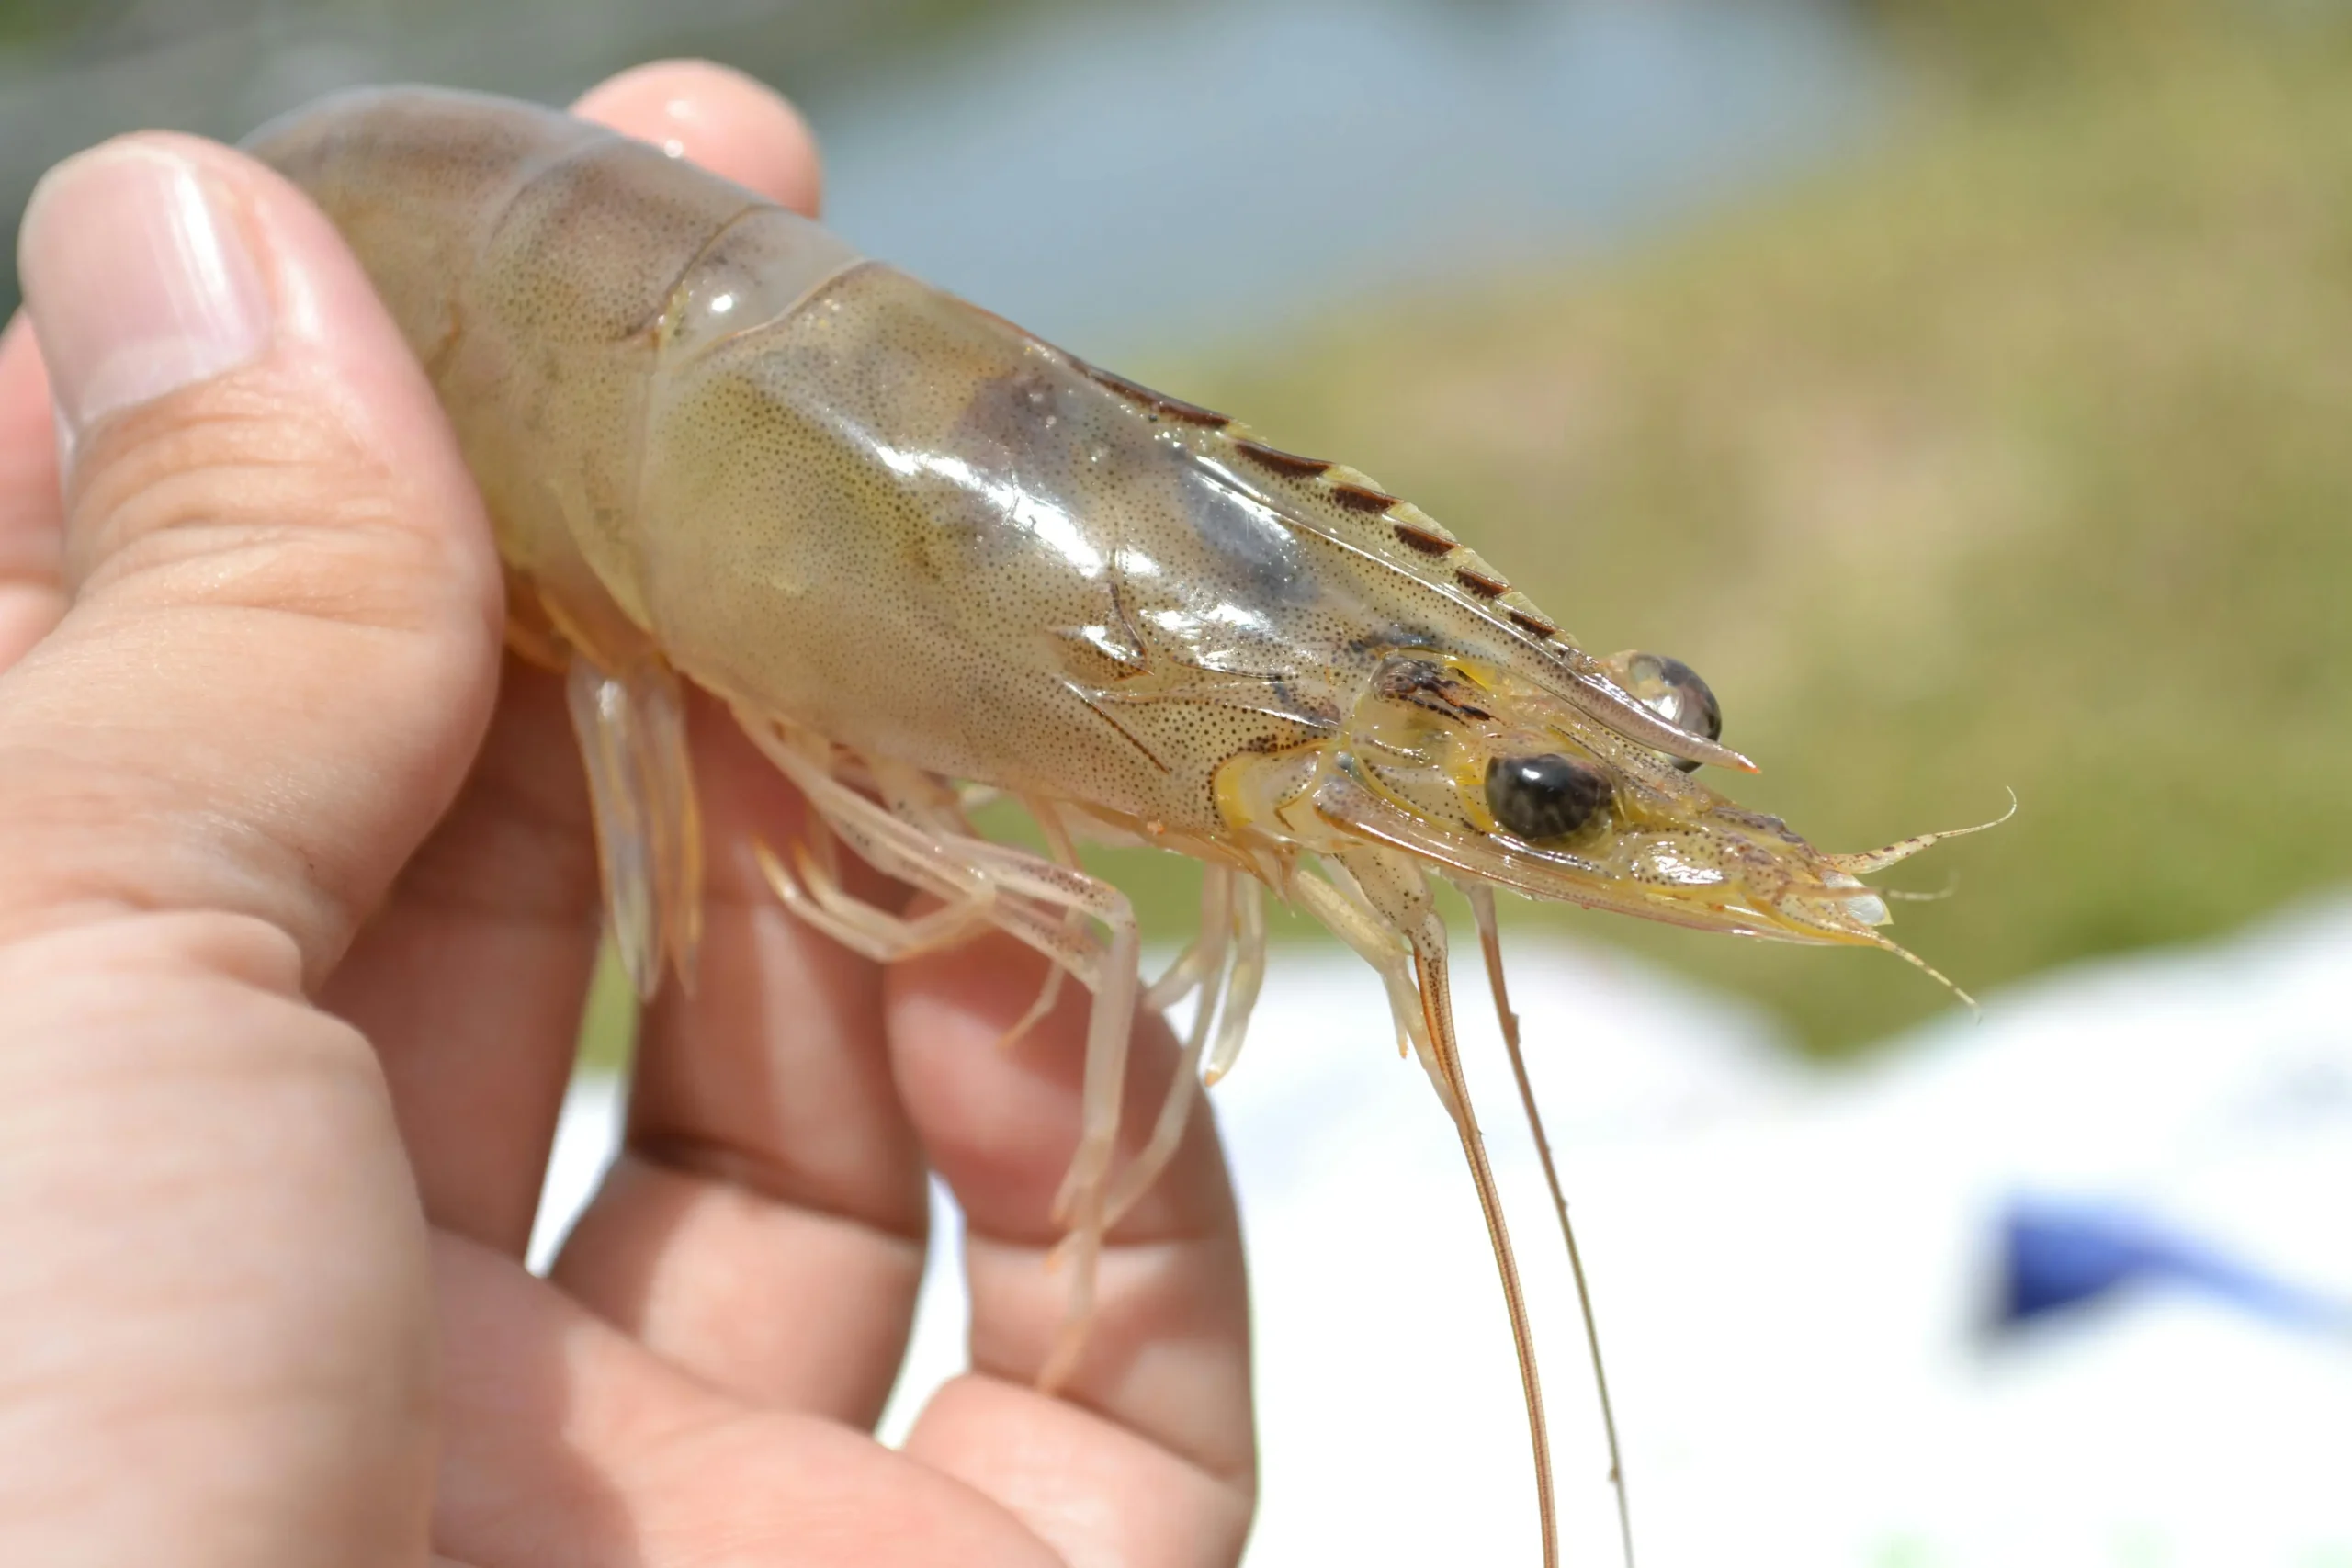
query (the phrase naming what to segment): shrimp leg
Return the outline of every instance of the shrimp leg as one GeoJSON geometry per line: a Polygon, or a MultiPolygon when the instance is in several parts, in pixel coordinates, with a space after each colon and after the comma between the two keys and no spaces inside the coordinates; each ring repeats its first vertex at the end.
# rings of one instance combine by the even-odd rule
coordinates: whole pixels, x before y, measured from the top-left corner
{"type": "MultiPolygon", "coordinates": [[[[972,936],[989,923],[990,897],[984,892],[913,918],[902,916],[862,901],[841,887],[829,853],[813,854],[806,848],[795,849],[795,868],[788,870],[764,843],[754,842],[752,850],[763,874],[781,902],[797,917],[848,948],[875,962],[890,963],[955,944],[972,936]]],[[[829,850],[832,840],[829,831],[821,841],[829,850]]]]}
{"type": "Polygon", "coordinates": [[[1195,946],[1203,955],[1196,1009],[1149,1141],[1112,1188],[1105,1204],[1104,1224],[1114,1224],[1148,1190],[1176,1153],[1200,1087],[1200,1067],[1231,979],[1236,919],[1234,907],[1238,874],[1225,866],[1210,865],[1204,868],[1200,934],[1195,946]]]}
{"type": "Polygon", "coordinates": [[[1262,884],[1246,877],[1239,882],[1236,925],[1236,953],[1227,978],[1227,990],[1215,1043],[1209,1054],[1202,1080],[1204,1086],[1215,1086],[1231,1068],[1238,1055],[1250,1019],[1259,996],[1266,968],[1267,931],[1262,884]]]}
{"type": "MultiPolygon", "coordinates": [[[[999,1037],[998,1049],[1009,1052],[1056,1008],[1069,971],[1062,965],[1053,964],[1027,1010],[999,1037]]],[[[1048,802],[1032,799],[1023,802],[1046,839],[1057,863],[1074,868],[1080,864],[1074,843],[1057,809],[1048,802]]],[[[1067,914],[1065,923],[1076,922],[1080,917],[1067,914]]]]}
{"type": "Polygon", "coordinates": [[[1401,1055],[1408,1049],[1418,1055],[1449,1115],[1458,1122],[1463,1113],[1431,1046],[1408,949],[1369,901],[1351,874],[1333,856],[1324,860],[1329,880],[1300,875],[1292,886],[1295,899],[1375,969],[1386,988],[1401,1055]]]}
{"type": "Polygon", "coordinates": [[[1141,987],[1139,929],[1131,904],[1120,890],[1079,870],[976,837],[924,829],[899,818],[880,803],[842,783],[810,741],[742,714],[747,734],[801,790],[825,824],[879,871],[952,898],[980,899],[987,920],[1060,964],[1095,993],[1084,1051],[1080,1140],[1051,1213],[1069,1231],[1056,1252],[1071,1268],[1065,1325],[1037,1380],[1048,1391],[1063,1383],[1075,1368],[1093,1311],[1096,1270],[1106,1233],[1111,1168],[1118,1139],[1131,1027],[1141,987]],[[1106,934],[1101,940],[1072,923],[1071,916],[1097,922],[1106,934]]]}
{"type": "Polygon", "coordinates": [[[568,706],[585,763],[612,934],[638,997],[651,997],[667,960],[689,986],[700,927],[702,867],[698,815],[686,742],[683,691],[677,675],[658,659],[647,657],[609,670],[583,654],[574,653],[567,672],[568,706]]]}

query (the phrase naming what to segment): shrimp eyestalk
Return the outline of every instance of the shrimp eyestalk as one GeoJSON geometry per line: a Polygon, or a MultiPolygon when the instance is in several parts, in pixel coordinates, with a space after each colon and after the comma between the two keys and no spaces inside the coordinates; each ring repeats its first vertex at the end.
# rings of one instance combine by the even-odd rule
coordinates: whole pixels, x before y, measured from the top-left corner
{"type": "MultiPolygon", "coordinates": [[[[1227,416],[1134,384],[875,260],[808,220],[657,151],[552,111],[472,95],[400,87],[342,94],[263,129],[248,145],[304,188],[349,241],[434,383],[487,503],[510,584],[510,641],[567,676],[595,817],[610,929],[639,993],[693,973],[703,854],[680,705],[688,682],[718,696],[810,807],[806,840],[756,850],[777,897],[816,929],[884,963],[999,930],[1045,956],[1052,977],[1016,1034],[1071,980],[1091,992],[1080,1132],[1057,1203],[1069,1313],[1039,1381],[1056,1388],[1082,1366],[1097,1260],[1110,1229],[1171,1158],[1201,1083],[1233,1068],[1266,965],[1266,893],[1305,908],[1368,961],[1387,990],[1398,1042],[1419,1060],[1459,1134],[1488,1225],[1523,1372],[1546,1564],[1557,1562],[1556,1525],[1533,1338],[1454,1034],[1446,934],[1431,889],[1449,881],[1469,892],[1524,1104],[1535,1115],[1501,975],[1493,889],[1736,934],[1886,949],[1887,904],[1860,879],[1948,834],[1837,856],[1715,793],[1694,768],[1755,769],[1724,744],[1715,696],[1686,665],[1646,652],[1597,658],[1436,520],[1349,466],[1282,450],[1227,416]],[[1200,933],[1167,973],[1147,986],[1134,908],[1074,852],[1087,838],[1148,842],[1204,863],[1200,933]],[[1119,1165],[1120,1111],[1134,1010],[1192,998],[1196,1009],[1164,1108],[1138,1154],[1119,1165]],[[1023,802],[1046,831],[1044,855],[988,839],[967,810],[982,791],[1023,802]],[[939,901],[916,916],[861,900],[839,871],[844,852],[939,901]]],[[[1567,1213],[1538,1122],[1536,1134],[1565,1233],[1567,1213]]]]}

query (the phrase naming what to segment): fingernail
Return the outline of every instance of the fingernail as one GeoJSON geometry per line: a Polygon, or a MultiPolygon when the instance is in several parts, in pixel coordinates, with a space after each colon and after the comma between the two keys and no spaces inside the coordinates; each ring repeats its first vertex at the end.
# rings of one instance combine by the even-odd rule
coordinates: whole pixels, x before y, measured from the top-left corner
{"type": "Polygon", "coordinates": [[[19,272],[67,444],[102,417],[219,375],[256,358],[269,341],[271,299],[229,200],[196,164],[167,148],[134,141],[105,146],[61,164],[40,181],[28,203],[19,241],[19,272]]]}

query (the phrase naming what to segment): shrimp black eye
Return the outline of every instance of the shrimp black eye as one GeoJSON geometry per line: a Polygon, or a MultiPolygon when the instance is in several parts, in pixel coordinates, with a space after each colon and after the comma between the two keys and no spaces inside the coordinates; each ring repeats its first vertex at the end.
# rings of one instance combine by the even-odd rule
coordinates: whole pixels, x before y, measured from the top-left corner
{"type": "MultiPolygon", "coordinates": [[[[1646,706],[1678,728],[1715,740],[1720,739],[1723,728],[1721,708],[1710,687],[1688,664],[1668,656],[1642,652],[1616,656],[1622,662],[1625,690],[1646,706]]],[[[1700,764],[1687,760],[1677,760],[1674,765],[1685,772],[1694,771],[1700,764]]]]}
{"type": "Polygon", "coordinates": [[[1487,800],[1498,821],[1513,835],[1530,840],[1555,839],[1578,831],[1605,808],[1612,794],[1609,778],[1597,768],[1555,753],[1512,758],[1498,757],[1489,761],[1485,784],[1487,800]]]}

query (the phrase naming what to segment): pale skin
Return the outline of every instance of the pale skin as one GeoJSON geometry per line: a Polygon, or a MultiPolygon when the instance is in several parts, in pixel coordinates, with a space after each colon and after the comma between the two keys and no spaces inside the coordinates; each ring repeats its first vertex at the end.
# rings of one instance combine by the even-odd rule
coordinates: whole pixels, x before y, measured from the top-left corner
{"type": "MultiPolygon", "coordinates": [[[[520,1265],[595,948],[598,891],[580,771],[555,680],[502,658],[500,577],[478,502],[422,378],[334,234],[285,183],[229,150],[183,138],[141,137],[77,160],[34,203],[23,245],[28,309],[0,351],[0,1561],[118,1564],[1069,1564],[1182,1568],[1238,1559],[1255,1494],[1246,1306],[1235,1207],[1213,1129],[1198,1121],[1166,1177],[1111,1234],[1090,1356],[1057,1398],[1031,1387],[1062,1316],[1048,1208],[1078,1135],[1081,997],[1007,1053],[995,1041],[1037,989],[1042,962],[1001,937],[883,971],[797,923],[769,896],[745,846],[791,839],[800,802],[715,708],[695,716],[713,885],[695,991],[670,988],[645,1018],[627,1154],[545,1282],[520,1265]],[[87,361],[164,258],[104,234],[140,158],[191,173],[240,237],[266,331],[245,361],[133,401],[87,361]],[[904,1352],[922,1258],[926,1169],[944,1175],[968,1214],[973,1370],[939,1393],[898,1452],[868,1435],[904,1352]],[[73,440],[61,477],[51,382],[73,440]]],[[[820,173],[806,129],[772,94],[715,67],[674,63],[632,71],[589,94],[581,111],[812,212],[820,173]]],[[[1126,1124],[1140,1140],[1174,1045],[1145,1018],[1126,1124]]]]}

